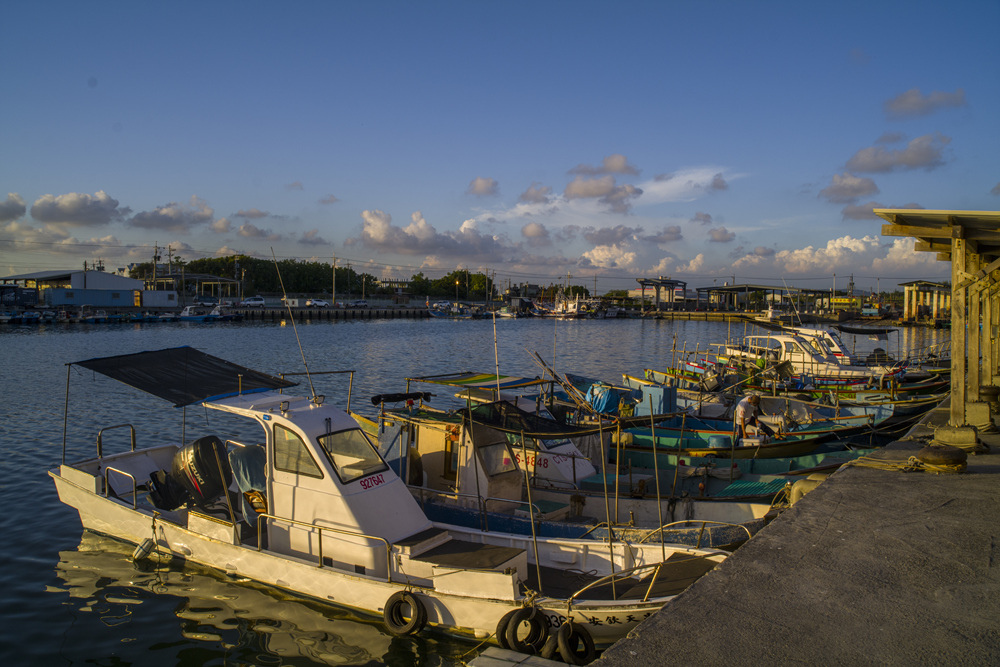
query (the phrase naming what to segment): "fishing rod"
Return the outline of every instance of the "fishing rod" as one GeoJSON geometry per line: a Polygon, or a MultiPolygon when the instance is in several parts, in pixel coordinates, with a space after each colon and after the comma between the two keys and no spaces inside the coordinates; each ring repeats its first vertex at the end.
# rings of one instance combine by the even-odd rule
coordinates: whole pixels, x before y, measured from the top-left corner
{"type": "Polygon", "coordinates": [[[316,395],[313,384],[312,378],[297,329],[295,318],[288,300],[287,295],[277,260],[272,247],[272,256],[282,293],[282,301],[288,313],[305,369],[305,373],[308,381],[312,400],[316,401],[316,395]]]}

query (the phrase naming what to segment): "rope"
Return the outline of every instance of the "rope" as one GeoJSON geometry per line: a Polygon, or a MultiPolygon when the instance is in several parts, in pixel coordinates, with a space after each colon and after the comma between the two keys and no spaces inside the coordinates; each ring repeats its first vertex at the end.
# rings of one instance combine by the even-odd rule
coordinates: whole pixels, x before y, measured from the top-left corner
{"type": "Polygon", "coordinates": [[[860,457],[844,465],[885,470],[907,472],[929,472],[937,474],[948,473],[959,473],[966,470],[967,465],[965,461],[955,464],[933,464],[922,461],[912,455],[905,461],[893,461],[868,457],[860,457]]]}

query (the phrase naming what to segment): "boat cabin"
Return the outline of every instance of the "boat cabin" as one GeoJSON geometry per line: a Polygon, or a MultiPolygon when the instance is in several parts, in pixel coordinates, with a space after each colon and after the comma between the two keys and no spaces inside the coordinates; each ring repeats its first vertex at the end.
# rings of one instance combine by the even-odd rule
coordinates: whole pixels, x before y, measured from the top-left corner
{"type": "MultiPolygon", "coordinates": [[[[384,419],[393,422],[398,430],[398,443],[391,449],[411,486],[441,494],[457,494],[456,501],[460,506],[477,507],[484,501],[489,512],[527,512],[526,479],[534,486],[568,489],[578,488],[579,482],[597,473],[594,466],[570,438],[558,433],[540,434],[526,422],[534,415],[506,400],[472,407],[470,421],[468,409],[449,412],[428,409],[391,411],[384,419]],[[513,427],[518,422],[523,428],[513,427]],[[506,429],[501,423],[508,422],[506,429]]],[[[546,413],[539,418],[552,424],[551,417],[546,413]]]]}

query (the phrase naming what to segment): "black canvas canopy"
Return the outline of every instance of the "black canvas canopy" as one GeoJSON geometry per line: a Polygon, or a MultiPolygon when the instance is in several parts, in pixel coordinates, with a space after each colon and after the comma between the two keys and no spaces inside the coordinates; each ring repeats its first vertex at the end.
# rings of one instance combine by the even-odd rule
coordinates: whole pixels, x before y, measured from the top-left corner
{"type": "Polygon", "coordinates": [[[187,346],[181,347],[85,360],[67,364],[81,366],[173,403],[176,408],[214,398],[290,387],[298,384],[237,365],[187,346]]]}
{"type": "Polygon", "coordinates": [[[839,325],[835,325],[838,330],[844,333],[859,335],[880,335],[884,336],[897,330],[895,328],[875,327],[863,327],[847,325],[839,325]]]}
{"type": "Polygon", "coordinates": [[[667,415],[642,416],[623,418],[618,418],[614,423],[608,422],[601,426],[596,425],[580,426],[565,424],[525,411],[508,401],[500,401],[473,406],[470,410],[465,409],[457,410],[456,414],[467,416],[471,413],[472,422],[503,432],[519,434],[541,439],[571,438],[595,434],[614,430],[620,423],[621,429],[639,426],[646,426],[671,416],[667,415]]]}

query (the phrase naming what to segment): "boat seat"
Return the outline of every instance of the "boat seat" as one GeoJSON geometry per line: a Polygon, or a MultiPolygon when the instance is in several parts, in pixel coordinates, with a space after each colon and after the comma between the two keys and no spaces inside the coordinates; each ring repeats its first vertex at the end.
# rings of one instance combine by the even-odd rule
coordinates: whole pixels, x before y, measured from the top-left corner
{"type": "Polygon", "coordinates": [[[765,495],[772,495],[781,491],[788,482],[783,479],[768,481],[735,481],[713,495],[716,497],[735,497],[765,495]]]}
{"type": "Polygon", "coordinates": [[[477,543],[454,539],[450,540],[413,558],[415,560],[439,566],[463,569],[488,570],[503,570],[510,561],[525,553],[524,549],[477,543]]]}

